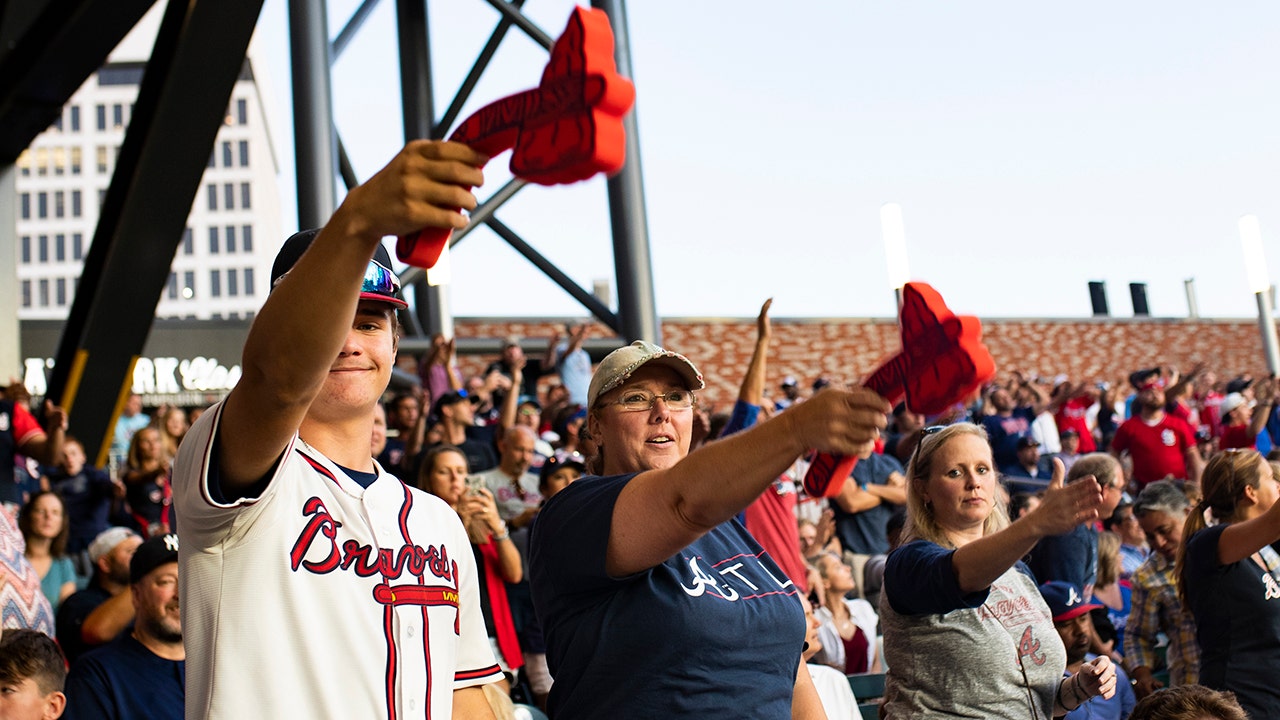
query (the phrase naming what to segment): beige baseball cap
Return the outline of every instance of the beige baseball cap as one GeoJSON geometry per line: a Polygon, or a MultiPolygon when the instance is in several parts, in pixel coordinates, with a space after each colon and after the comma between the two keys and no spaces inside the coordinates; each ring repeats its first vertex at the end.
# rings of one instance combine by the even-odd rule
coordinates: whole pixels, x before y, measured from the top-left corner
{"type": "Polygon", "coordinates": [[[669,367],[678,373],[685,381],[689,390],[699,390],[705,387],[703,377],[694,364],[684,356],[645,341],[637,340],[630,345],[617,349],[604,358],[598,366],[590,381],[588,395],[588,408],[594,407],[599,396],[620,385],[642,366],[651,363],[669,367]]]}

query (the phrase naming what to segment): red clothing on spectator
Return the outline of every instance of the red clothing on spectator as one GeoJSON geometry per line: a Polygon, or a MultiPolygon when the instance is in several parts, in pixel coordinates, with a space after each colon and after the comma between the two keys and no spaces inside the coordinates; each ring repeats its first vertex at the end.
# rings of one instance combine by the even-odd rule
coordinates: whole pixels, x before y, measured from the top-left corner
{"type": "Polygon", "coordinates": [[[846,666],[844,671],[846,675],[867,673],[869,669],[868,664],[868,657],[869,641],[862,629],[855,626],[854,635],[850,638],[841,638],[845,650],[846,666]]]}
{"type": "Polygon", "coordinates": [[[1249,424],[1245,423],[1237,425],[1224,425],[1221,430],[1220,449],[1224,450],[1241,448],[1256,449],[1256,436],[1251,434],[1249,424]]]}
{"type": "Polygon", "coordinates": [[[1079,395],[1068,400],[1060,406],[1054,417],[1059,433],[1072,429],[1077,431],[1079,438],[1078,453],[1083,454],[1091,453],[1096,451],[1096,443],[1093,435],[1088,426],[1086,418],[1088,409],[1092,406],[1093,401],[1088,395],[1079,395]]]}
{"type": "Polygon", "coordinates": [[[1126,421],[1118,428],[1111,447],[1118,452],[1129,451],[1133,461],[1133,477],[1141,488],[1153,481],[1167,478],[1186,479],[1187,473],[1184,453],[1189,448],[1194,448],[1196,444],[1193,429],[1184,421],[1165,412],[1160,421],[1152,426],[1136,416],[1126,421]]]}
{"type": "Polygon", "coordinates": [[[779,478],[750,505],[745,509],[745,526],[774,561],[801,591],[807,593],[807,572],[800,553],[797,521],[795,512],[796,502],[795,484],[788,476],[779,478]]]}

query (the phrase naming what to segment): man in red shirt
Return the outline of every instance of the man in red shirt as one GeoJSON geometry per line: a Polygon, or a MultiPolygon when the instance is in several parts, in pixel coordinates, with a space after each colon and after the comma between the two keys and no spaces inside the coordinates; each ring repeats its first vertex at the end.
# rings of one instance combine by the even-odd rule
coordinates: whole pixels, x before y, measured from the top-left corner
{"type": "Polygon", "coordinates": [[[1096,441],[1087,420],[1088,410],[1098,402],[1098,391],[1084,383],[1073,383],[1066,378],[1056,385],[1051,396],[1049,410],[1053,413],[1056,426],[1061,434],[1069,429],[1077,431],[1079,442],[1077,452],[1081,454],[1088,454],[1096,451],[1096,441]]]}
{"type": "Polygon", "coordinates": [[[1131,379],[1138,392],[1134,405],[1135,415],[1119,426],[1111,445],[1111,452],[1119,458],[1126,450],[1132,459],[1134,480],[1140,489],[1153,481],[1168,478],[1199,481],[1203,461],[1197,448],[1194,432],[1189,424],[1165,411],[1165,379],[1157,372],[1137,374],[1131,379]]]}

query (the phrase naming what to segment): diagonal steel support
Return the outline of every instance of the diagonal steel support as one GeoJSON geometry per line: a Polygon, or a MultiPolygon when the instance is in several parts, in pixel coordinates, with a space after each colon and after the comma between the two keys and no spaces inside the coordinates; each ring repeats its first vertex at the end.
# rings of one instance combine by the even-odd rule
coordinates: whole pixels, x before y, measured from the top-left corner
{"type": "Polygon", "coordinates": [[[58,353],[48,393],[71,411],[71,431],[83,440],[91,461],[104,463],[117,414],[132,385],[132,366],[143,347],[178,244],[244,58],[262,4],[261,0],[226,3],[215,0],[191,0],[169,3],[141,85],[134,112],[106,198],[58,353]]]}
{"type": "Polygon", "coordinates": [[[525,16],[515,4],[504,0],[485,0],[524,32],[533,40],[545,49],[550,50],[555,40],[525,16]]]}
{"type": "MultiPolygon", "coordinates": [[[[448,131],[455,124],[462,108],[469,99],[479,80],[488,66],[513,22],[507,15],[503,15],[498,24],[462,83],[452,102],[445,112],[440,121],[433,129],[432,137],[436,139],[444,139],[448,131]]],[[[518,9],[523,5],[525,0],[513,0],[513,6],[518,9]]]]}
{"type": "Polygon", "coordinates": [[[380,2],[380,0],[364,0],[341,30],[337,36],[330,45],[330,63],[334,62],[342,55],[370,15],[380,2]]]}
{"type": "Polygon", "coordinates": [[[616,332],[623,335],[623,328],[618,316],[611,311],[597,298],[584,290],[550,261],[539,253],[512,230],[495,217],[491,216],[483,220],[490,228],[564,290],[578,301],[599,320],[607,325],[616,332]]]}
{"type": "MultiPolygon", "coordinates": [[[[104,63],[109,53],[150,8],[156,0],[50,0],[15,39],[6,28],[0,35],[13,44],[0,65],[0,165],[12,164],[26,147],[59,116],[65,103],[86,79],[104,63]]],[[[0,4],[0,17],[8,19],[15,10],[0,4]]]]}

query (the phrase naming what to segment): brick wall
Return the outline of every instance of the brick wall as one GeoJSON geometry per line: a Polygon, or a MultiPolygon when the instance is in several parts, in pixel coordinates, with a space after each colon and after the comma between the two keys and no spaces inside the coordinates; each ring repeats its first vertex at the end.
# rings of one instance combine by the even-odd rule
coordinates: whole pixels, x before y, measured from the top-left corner
{"type": "MultiPolygon", "coordinates": [[[[1250,320],[1193,320],[1171,319],[1054,320],[984,319],[984,339],[1000,370],[1020,369],[1027,373],[1117,380],[1135,369],[1166,362],[1183,369],[1204,361],[1222,377],[1241,373],[1266,374],[1265,358],[1257,322],[1250,320]]],[[[767,387],[774,393],[785,375],[795,375],[804,387],[821,374],[835,381],[854,381],[899,348],[897,325],[882,319],[774,319],[767,387]]],[[[703,398],[713,403],[731,403],[751,354],[755,336],[755,319],[672,318],[663,321],[664,345],[686,355],[698,365],[709,382],[703,398]]],[[[455,321],[458,338],[501,338],[512,334],[528,339],[548,337],[564,320],[507,320],[460,318],[455,321]]],[[[495,355],[476,355],[459,358],[464,373],[478,373],[495,355]]],[[[590,336],[598,338],[612,335],[601,325],[590,336]]]]}

